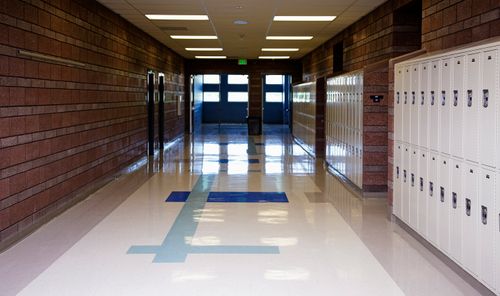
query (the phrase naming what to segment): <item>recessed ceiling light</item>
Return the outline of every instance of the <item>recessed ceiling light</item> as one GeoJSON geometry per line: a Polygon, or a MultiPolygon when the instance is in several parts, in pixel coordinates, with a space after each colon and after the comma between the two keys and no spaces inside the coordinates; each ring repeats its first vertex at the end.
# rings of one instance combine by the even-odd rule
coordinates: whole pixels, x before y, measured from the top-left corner
{"type": "Polygon", "coordinates": [[[196,59],[225,59],[228,57],[224,56],[195,56],[196,59]]]}
{"type": "Polygon", "coordinates": [[[145,15],[148,19],[153,20],[209,20],[209,17],[206,15],[172,15],[152,14],[147,14],[145,15]]]}
{"type": "Polygon", "coordinates": [[[275,21],[332,21],[337,17],[335,16],[276,16],[272,19],[275,21]]]}
{"type": "Polygon", "coordinates": [[[248,24],[248,21],[244,20],[235,20],[233,23],[237,25],[244,25],[248,24]]]}
{"type": "Polygon", "coordinates": [[[173,39],[191,39],[206,40],[210,40],[217,39],[217,36],[213,35],[171,35],[170,37],[173,39]]]}
{"type": "Polygon", "coordinates": [[[280,51],[281,53],[281,51],[285,52],[290,51],[299,51],[299,48],[262,48],[262,51],[267,52],[276,51],[280,51]]]}
{"type": "Polygon", "coordinates": [[[259,59],[288,59],[291,57],[287,56],[259,56],[259,59]]]}
{"type": "Polygon", "coordinates": [[[224,49],[222,48],[184,48],[188,51],[221,51],[224,49]]]}
{"type": "Polygon", "coordinates": [[[267,36],[266,39],[269,40],[310,40],[314,37],[312,36],[267,36]]]}

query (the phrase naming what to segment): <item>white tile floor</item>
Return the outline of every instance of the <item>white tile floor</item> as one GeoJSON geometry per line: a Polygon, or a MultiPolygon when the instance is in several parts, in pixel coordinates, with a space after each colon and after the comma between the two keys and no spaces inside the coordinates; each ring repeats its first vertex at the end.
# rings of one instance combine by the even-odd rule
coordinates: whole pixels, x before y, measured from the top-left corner
{"type": "Polygon", "coordinates": [[[0,295],[278,295],[476,295],[480,294],[404,231],[386,218],[385,200],[359,200],[333,177],[324,172],[321,163],[312,159],[285,134],[276,129],[269,133],[248,139],[244,130],[236,128],[213,129],[208,127],[203,134],[178,144],[157,160],[112,182],[70,210],[58,217],[18,244],[0,255],[0,295]],[[129,247],[140,245],[160,246],[167,234],[179,225],[173,226],[186,203],[166,203],[165,198],[173,191],[191,191],[201,176],[215,174],[209,191],[285,191],[290,203],[207,203],[188,218],[197,225],[194,235],[185,235],[179,245],[170,245],[168,250],[181,253],[193,246],[207,249],[219,246],[274,246],[279,248],[279,254],[224,254],[189,253],[183,262],[154,262],[154,254],[128,254],[129,247]],[[256,143],[257,155],[248,155],[246,149],[256,143]],[[261,160],[259,164],[248,164],[248,158],[261,160]],[[219,164],[219,158],[229,159],[229,164],[219,164]]]}

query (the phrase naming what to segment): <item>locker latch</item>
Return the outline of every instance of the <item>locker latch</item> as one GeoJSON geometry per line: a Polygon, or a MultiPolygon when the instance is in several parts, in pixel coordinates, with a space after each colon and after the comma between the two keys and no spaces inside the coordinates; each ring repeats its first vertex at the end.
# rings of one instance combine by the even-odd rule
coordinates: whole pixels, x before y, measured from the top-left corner
{"type": "Polygon", "coordinates": [[[441,186],[440,189],[440,198],[441,202],[444,202],[445,198],[445,191],[444,187],[441,186]]]}
{"type": "Polygon", "coordinates": [[[416,182],[414,182],[415,180],[413,172],[411,175],[411,186],[414,187],[414,183],[416,182]]]}
{"type": "Polygon", "coordinates": [[[396,93],[397,99],[397,104],[401,103],[400,102],[400,93],[398,92],[396,93]]]}
{"type": "Polygon", "coordinates": [[[398,180],[399,178],[399,174],[400,174],[399,170],[399,166],[397,166],[396,169],[396,176],[398,180]]]}
{"type": "Polygon", "coordinates": [[[452,205],[455,210],[457,207],[457,194],[458,193],[454,192],[452,194],[452,205]]]}
{"type": "Polygon", "coordinates": [[[415,105],[416,98],[414,90],[412,93],[412,104],[415,105]]]}
{"type": "Polygon", "coordinates": [[[403,170],[403,180],[406,184],[407,179],[407,175],[406,170],[403,170]]]}
{"type": "Polygon", "coordinates": [[[434,105],[435,100],[434,91],[431,91],[431,105],[434,105]]]}
{"type": "Polygon", "coordinates": [[[488,107],[489,92],[488,89],[483,89],[483,107],[486,108],[488,107]]]}
{"type": "Polygon", "coordinates": [[[454,91],[454,106],[458,106],[458,90],[454,90],[453,93],[454,91]]]}
{"type": "Polygon", "coordinates": [[[486,225],[487,225],[487,218],[488,212],[487,207],[483,206],[481,206],[481,219],[483,224],[486,225]]]}
{"type": "Polygon", "coordinates": [[[407,104],[407,92],[404,92],[404,104],[407,104]]]}
{"type": "Polygon", "coordinates": [[[467,198],[466,199],[466,215],[469,216],[471,215],[471,200],[467,198]]]}
{"type": "Polygon", "coordinates": [[[420,191],[423,192],[424,186],[424,181],[422,177],[420,179],[420,191]]]}
{"type": "Polygon", "coordinates": [[[421,105],[424,105],[425,97],[425,93],[423,90],[421,93],[421,105]]]}
{"type": "Polygon", "coordinates": [[[473,99],[472,94],[472,90],[467,90],[467,98],[468,96],[467,106],[470,107],[472,106],[472,101],[473,99]]]}
{"type": "Polygon", "coordinates": [[[429,182],[429,194],[432,198],[433,194],[433,182],[429,182]]]}
{"type": "Polygon", "coordinates": [[[446,102],[446,91],[442,91],[442,103],[441,101],[442,106],[445,106],[446,102]]]}

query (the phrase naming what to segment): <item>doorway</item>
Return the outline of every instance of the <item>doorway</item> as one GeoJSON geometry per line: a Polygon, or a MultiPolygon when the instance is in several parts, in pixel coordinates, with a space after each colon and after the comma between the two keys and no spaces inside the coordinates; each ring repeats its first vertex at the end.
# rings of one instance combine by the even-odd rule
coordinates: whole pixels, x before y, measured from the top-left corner
{"type": "Polygon", "coordinates": [[[290,102],[289,98],[290,94],[290,87],[291,79],[289,75],[264,75],[262,80],[263,86],[263,124],[290,124],[290,102]]]}

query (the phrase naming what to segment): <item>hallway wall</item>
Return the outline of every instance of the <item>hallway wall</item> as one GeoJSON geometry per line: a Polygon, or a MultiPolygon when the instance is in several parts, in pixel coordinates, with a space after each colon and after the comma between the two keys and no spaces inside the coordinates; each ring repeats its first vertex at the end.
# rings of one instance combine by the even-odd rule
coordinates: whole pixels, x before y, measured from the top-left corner
{"type": "MultiPolygon", "coordinates": [[[[84,0],[40,1],[9,0],[0,3],[0,244],[43,222],[45,218],[54,214],[77,200],[77,194],[146,153],[147,130],[145,96],[146,92],[146,73],[148,69],[165,72],[167,91],[184,93],[183,59],[176,54],[97,2],[84,0]],[[19,54],[18,49],[66,60],[48,60],[44,58],[34,58],[19,54]]],[[[166,118],[167,140],[184,131],[184,116],[171,116],[174,107],[167,105],[166,118]]]]}

